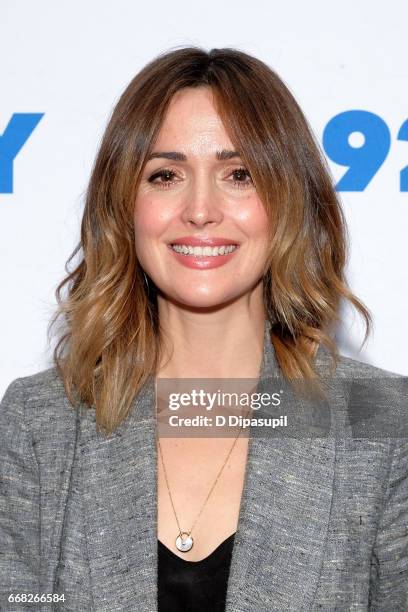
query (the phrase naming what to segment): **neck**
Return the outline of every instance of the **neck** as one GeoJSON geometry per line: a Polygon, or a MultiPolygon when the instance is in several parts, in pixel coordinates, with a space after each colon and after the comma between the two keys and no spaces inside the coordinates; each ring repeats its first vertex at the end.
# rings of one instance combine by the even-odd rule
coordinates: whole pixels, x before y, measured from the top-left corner
{"type": "Polygon", "coordinates": [[[261,299],[258,303],[244,304],[236,304],[216,310],[202,309],[196,311],[188,310],[166,303],[159,304],[159,315],[164,351],[157,377],[166,378],[258,378],[263,354],[264,328],[266,315],[261,299]]]}

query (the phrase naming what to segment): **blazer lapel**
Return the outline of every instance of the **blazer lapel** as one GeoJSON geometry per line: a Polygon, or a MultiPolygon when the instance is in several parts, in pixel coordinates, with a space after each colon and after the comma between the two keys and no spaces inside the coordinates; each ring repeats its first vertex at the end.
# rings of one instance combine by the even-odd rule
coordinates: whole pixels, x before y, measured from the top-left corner
{"type": "Polygon", "coordinates": [[[119,427],[109,440],[96,433],[94,420],[82,423],[81,439],[82,443],[85,518],[89,559],[91,587],[95,609],[101,612],[115,610],[157,612],[157,516],[155,391],[154,380],[150,379],[137,397],[128,420],[119,427]]]}
{"type": "MultiPolygon", "coordinates": [[[[334,474],[335,443],[333,438],[297,439],[286,437],[258,438],[251,429],[245,478],[237,531],[234,544],[227,594],[226,612],[264,610],[302,609],[312,602],[317,585],[329,520],[334,474]]],[[[89,559],[91,587],[95,609],[101,612],[111,610],[157,612],[157,469],[155,392],[154,379],[150,379],[136,398],[130,416],[109,439],[96,433],[94,412],[87,409],[81,423],[81,449],[84,489],[84,516],[89,559]]],[[[265,323],[264,352],[260,382],[279,374],[273,347],[269,337],[270,323],[265,323]]]]}
{"type": "MultiPolygon", "coordinates": [[[[247,463],[237,531],[235,538],[228,585],[226,612],[239,612],[259,610],[302,610],[311,608],[320,573],[329,521],[334,477],[335,439],[329,436],[320,438],[305,437],[293,438],[280,435],[273,437],[261,437],[251,428],[247,463]]],[[[269,337],[269,322],[265,328],[264,357],[260,378],[263,392],[275,378],[282,378],[269,337]]],[[[321,375],[326,373],[327,357],[319,348],[317,359],[321,375]]],[[[332,388],[332,399],[339,399],[332,388]]],[[[275,383],[271,392],[277,391],[275,383]]],[[[293,403],[289,408],[294,412],[293,403]]]]}

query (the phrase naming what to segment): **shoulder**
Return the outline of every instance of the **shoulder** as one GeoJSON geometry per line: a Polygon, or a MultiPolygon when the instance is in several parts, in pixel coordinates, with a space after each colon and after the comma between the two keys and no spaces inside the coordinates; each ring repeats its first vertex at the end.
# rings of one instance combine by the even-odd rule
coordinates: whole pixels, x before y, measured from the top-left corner
{"type": "MultiPolygon", "coordinates": [[[[337,366],[334,377],[354,379],[369,378],[376,379],[380,378],[393,379],[403,379],[408,377],[401,374],[396,373],[362,361],[354,358],[348,357],[339,353],[338,357],[337,366]]],[[[320,345],[316,355],[316,365],[321,376],[329,376],[329,370],[332,363],[332,358],[326,346],[320,345]]]]}
{"type": "Polygon", "coordinates": [[[408,377],[391,371],[344,356],[340,356],[336,373],[336,377],[347,399],[346,404],[347,418],[351,428],[353,437],[357,439],[366,439],[371,445],[374,441],[388,444],[390,450],[398,448],[404,449],[405,455],[408,448],[408,377]]]}
{"type": "Polygon", "coordinates": [[[397,408],[406,414],[408,407],[408,377],[398,373],[388,370],[354,359],[340,355],[336,372],[336,377],[344,380],[350,383],[350,388],[361,397],[363,391],[368,394],[365,398],[365,405],[370,400],[379,405],[387,406],[397,408]]]}
{"type": "Polygon", "coordinates": [[[2,403],[7,399],[11,399],[23,396],[31,400],[45,400],[57,396],[61,397],[64,391],[63,383],[58,374],[56,367],[51,367],[34,374],[14,379],[7,387],[3,397],[2,403]]]}
{"type": "Polygon", "coordinates": [[[67,430],[74,430],[77,411],[68,400],[62,380],[59,375],[56,367],[52,367],[28,376],[17,378],[10,383],[7,387],[0,405],[0,419],[3,432],[19,429],[29,431],[34,439],[51,439],[55,442],[57,438],[66,435],[67,430]]]}
{"type": "Polygon", "coordinates": [[[337,374],[340,376],[352,378],[372,378],[374,379],[383,378],[404,379],[404,375],[388,370],[379,367],[356,359],[345,356],[340,354],[337,369],[337,374]]]}
{"type": "Polygon", "coordinates": [[[331,356],[327,350],[320,347],[316,357],[316,362],[317,370],[322,379],[342,381],[346,387],[378,389],[383,394],[390,394],[396,398],[400,397],[400,401],[407,400],[408,382],[408,376],[403,375],[362,361],[339,354],[336,369],[333,375],[330,369],[332,363],[331,356]]]}
{"type": "Polygon", "coordinates": [[[334,374],[331,373],[330,367],[332,363],[331,356],[327,350],[320,347],[316,357],[317,370],[322,380],[326,382],[329,388],[338,389],[338,397],[342,396],[345,400],[345,407],[348,413],[348,418],[365,426],[368,418],[370,424],[380,438],[388,437],[395,438],[400,434],[408,438],[408,377],[398,373],[352,358],[340,354],[334,374]]]}

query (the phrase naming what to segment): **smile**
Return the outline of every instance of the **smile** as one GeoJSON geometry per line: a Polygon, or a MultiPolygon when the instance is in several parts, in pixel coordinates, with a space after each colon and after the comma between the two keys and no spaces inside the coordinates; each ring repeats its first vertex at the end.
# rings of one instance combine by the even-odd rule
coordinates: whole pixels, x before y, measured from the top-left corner
{"type": "Polygon", "coordinates": [[[236,253],[240,251],[240,246],[232,244],[212,246],[195,246],[183,244],[167,244],[168,248],[178,263],[187,268],[199,270],[208,270],[218,268],[228,264],[232,259],[236,257],[236,253]]]}
{"type": "Polygon", "coordinates": [[[198,246],[191,247],[193,246],[178,244],[170,245],[171,249],[180,254],[185,256],[204,257],[211,257],[224,256],[229,254],[238,248],[237,245],[223,245],[214,247],[206,246],[202,247],[198,246]]]}

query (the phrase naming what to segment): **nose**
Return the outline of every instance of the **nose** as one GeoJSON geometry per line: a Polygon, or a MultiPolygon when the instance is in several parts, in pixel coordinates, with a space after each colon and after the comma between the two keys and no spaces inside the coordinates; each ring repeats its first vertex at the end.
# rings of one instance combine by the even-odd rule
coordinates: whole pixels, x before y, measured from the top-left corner
{"type": "Polygon", "coordinates": [[[182,220],[185,224],[197,227],[202,227],[211,224],[218,224],[221,220],[223,215],[222,208],[221,195],[216,193],[216,190],[212,188],[210,181],[203,177],[202,180],[195,182],[188,194],[186,200],[182,213],[182,220]]]}

